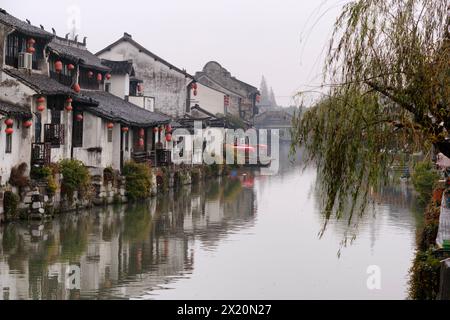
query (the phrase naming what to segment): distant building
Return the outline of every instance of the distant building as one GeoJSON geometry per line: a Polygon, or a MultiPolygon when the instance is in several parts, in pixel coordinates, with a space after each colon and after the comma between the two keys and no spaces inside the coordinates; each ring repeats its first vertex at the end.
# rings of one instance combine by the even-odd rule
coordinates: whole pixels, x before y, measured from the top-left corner
{"type": "Polygon", "coordinates": [[[130,88],[130,95],[137,94],[136,88],[142,88],[138,95],[149,103],[153,103],[155,111],[161,112],[176,118],[183,116],[190,106],[190,97],[191,93],[190,86],[194,79],[186,71],[182,70],[156,55],[135,41],[130,34],[124,32],[124,36],[112,44],[98,52],[97,56],[102,59],[113,61],[132,61],[135,72],[134,76],[131,75],[129,84],[130,88]],[[139,83],[143,87],[138,87],[139,83]]]}
{"type": "Polygon", "coordinates": [[[290,130],[292,126],[292,122],[293,116],[289,113],[282,109],[279,110],[269,111],[259,114],[255,118],[254,124],[257,129],[278,129],[279,133],[280,141],[283,142],[287,142],[291,141],[291,137],[290,130]]]}
{"type": "Polygon", "coordinates": [[[255,87],[231,76],[231,73],[221,66],[218,62],[210,61],[204,66],[203,71],[196,73],[195,77],[196,81],[205,86],[219,91],[226,94],[225,113],[229,113],[244,120],[252,120],[257,113],[256,103],[259,98],[259,90],[255,87]]]}

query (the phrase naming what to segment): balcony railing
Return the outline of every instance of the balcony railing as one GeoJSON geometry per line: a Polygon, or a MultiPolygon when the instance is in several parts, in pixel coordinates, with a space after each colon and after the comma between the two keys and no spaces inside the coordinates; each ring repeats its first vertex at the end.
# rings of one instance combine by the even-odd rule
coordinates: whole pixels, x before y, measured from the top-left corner
{"type": "Polygon", "coordinates": [[[60,124],[45,124],[44,127],[44,142],[50,144],[52,148],[58,148],[65,143],[64,140],[64,125],[60,124]]]}
{"type": "Polygon", "coordinates": [[[48,143],[33,143],[32,145],[31,160],[31,164],[33,165],[37,165],[41,166],[50,164],[51,156],[51,145],[48,143]]]}

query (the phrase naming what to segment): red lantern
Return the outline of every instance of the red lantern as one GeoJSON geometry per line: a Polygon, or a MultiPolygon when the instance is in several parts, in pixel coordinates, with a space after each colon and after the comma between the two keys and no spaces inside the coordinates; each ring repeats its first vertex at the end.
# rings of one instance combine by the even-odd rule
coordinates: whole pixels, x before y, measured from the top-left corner
{"type": "Polygon", "coordinates": [[[67,67],[69,71],[70,70],[71,71],[75,69],[75,66],[73,64],[69,64],[67,67]]]}
{"type": "Polygon", "coordinates": [[[71,104],[68,104],[65,109],[66,109],[66,111],[70,112],[74,109],[73,108],[71,104]]]}
{"type": "Polygon", "coordinates": [[[32,38],[30,38],[29,40],[28,38],[28,42],[27,40],[28,45],[33,46],[35,46],[33,45],[37,42],[32,38]]]}
{"type": "Polygon", "coordinates": [[[113,129],[114,127],[114,123],[110,122],[107,124],[107,128],[109,129],[113,129]]]}
{"type": "Polygon", "coordinates": [[[30,47],[27,48],[27,53],[29,53],[34,54],[36,50],[35,49],[35,48],[30,46],[30,47]]]}
{"type": "Polygon", "coordinates": [[[166,127],[166,132],[171,133],[172,132],[172,128],[170,124],[169,123],[166,127]]]}
{"type": "Polygon", "coordinates": [[[158,133],[159,129],[158,131],[158,127],[154,127],[153,130],[154,133],[158,133]]]}
{"type": "Polygon", "coordinates": [[[197,90],[198,87],[197,83],[193,82],[195,83],[192,83],[192,88],[193,90],[197,90]]]}
{"type": "Polygon", "coordinates": [[[195,97],[196,95],[197,97],[197,93],[198,93],[196,89],[195,89],[193,93],[195,97]]]}
{"type": "Polygon", "coordinates": [[[28,128],[30,128],[32,125],[32,121],[30,120],[28,120],[23,123],[23,127],[28,128]]]}
{"type": "Polygon", "coordinates": [[[91,78],[93,77],[94,73],[91,71],[88,72],[88,77],[91,78]]]}
{"type": "Polygon", "coordinates": [[[102,75],[103,74],[98,73],[97,76],[97,81],[100,82],[101,82],[103,78],[102,75]]]}
{"type": "Polygon", "coordinates": [[[80,85],[77,83],[73,85],[73,90],[77,93],[79,93],[81,90],[80,85]]]}
{"type": "Polygon", "coordinates": [[[169,132],[167,135],[166,133],[166,141],[169,142],[172,140],[172,136],[169,132]]]}
{"type": "Polygon", "coordinates": [[[145,142],[143,138],[140,138],[139,141],[139,146],[142,147],[145,145],[145,142]]]}
{"type": "Polygon", "coordinates": [[[63,67],[63,65],[61,61],[56,61],[54,65],[55,69],[56,72],[59,73],[62,71],[63,67]]]}
{"type": "Polygon", "coordinates": [[[144,129],[140,129],[139,131],[139,135],[140,137],[144,137],[145,135],[145,130],[144,129]]]}
{"type": "Polygon", "coordinates": [[[73,102],[73,99],[69,97],[69,98],[66,99],[66,101],[69,105],[70,104],[73,102]]]}
{"type": "Polygon", "coordinates": [[[7,126],[12,126],[13,124],[13,120],[11,119],[7,119],[6,118],[5,123],[7,126]]]}
{"type": "Polygon", "coordinates": [[[39,97],[36,101],[38,104],[45,103],[45,98],[41,96],[42,97],[39,97]]]}
{"type": "Polygon", "coordinates": [[[138,91],[141,92],[143,91],[143,84],[139,83],[141,84],[138,84],[138,91]]]}
{"type": "Polygon", "coordinates": [[[256,98],[256,102],[259,103],[260,103],[261,98],[260,95],[257,95],[256,98]]]}
{"type": "Polygon", "coordinates": [[[5,133],[9,135],[11,135],[14,131],[14,129],[12,128],[7,128],[6,130],[5,128],[5,133]]]}
{"type": "Polygon", "coordinates": [[[107,73],[105,76],[106,79],[109,80],[111,79],[111,74],[107,73]]]}
{"type": "Polygon", "coordinates": [[[125,133],[129,131],[129,128],[127,127],[123,127],[122,129],[123,133],[124,131],[125,133]]]}
{"type": "Polygon", "coordinates": [[[39,105],[38,104],[37,109],[39,112],[43,112],[45,110],[45,106],[43,105],[39,105]]]}
{"type": "Polygon", "coordinates": [[[77,122],[78,121],[82,121],[83,119],[83,115],[81,114],[77,114],[76,117],[77,122]]]}

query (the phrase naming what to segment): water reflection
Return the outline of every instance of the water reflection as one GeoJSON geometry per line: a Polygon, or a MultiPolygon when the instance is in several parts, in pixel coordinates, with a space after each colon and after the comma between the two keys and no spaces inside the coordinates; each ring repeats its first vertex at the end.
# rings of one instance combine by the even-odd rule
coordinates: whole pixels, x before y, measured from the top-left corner
{"type": "Polygon", "coordinates": [[[250,178],[244,176],[236,179],[216,179],[191,189],[190,187],[135,205],[95,209],[78,214],[67,214],[47,223],[20,223],[8,224],[0,229],[0,288],[3,299],[58,299],[111,298],[132,297],[158,286],[165,284],[172,279],[190,273],[194,265],[192,243],[197,240],[207,250],[214,250],[218,242],[229,233],[253,225],[255,216],[255,197],[250,178]],[[68,281],[71,274],[69,270],[71,266],[79,266],[81,271],[80,289],[74,288],[68,281]]]}

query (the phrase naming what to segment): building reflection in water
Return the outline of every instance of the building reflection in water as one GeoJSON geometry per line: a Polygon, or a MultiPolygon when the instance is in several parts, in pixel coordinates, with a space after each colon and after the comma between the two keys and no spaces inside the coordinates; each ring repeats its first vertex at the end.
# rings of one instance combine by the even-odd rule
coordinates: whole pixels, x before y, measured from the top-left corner
{"type": "Polygon", "coordinates": [[[49,222],[13,223],[0,227],[0,299],[101,299],[134,297],[165,285],[177,278],[189,276],[195,266],[193,259],[195,243],[199,242],[204,249],[213,250],[231,232],[252,226],[255,218],[256,197],[253,188],[253,176],[249,173],[233,178],[213,179],[201,185],[181,189],[138,204],[118,207],[98,208],[76,214],[65,214],[49,222]],[[80,276],[77,281],[72,270],[80,269],[80,276]]]}

